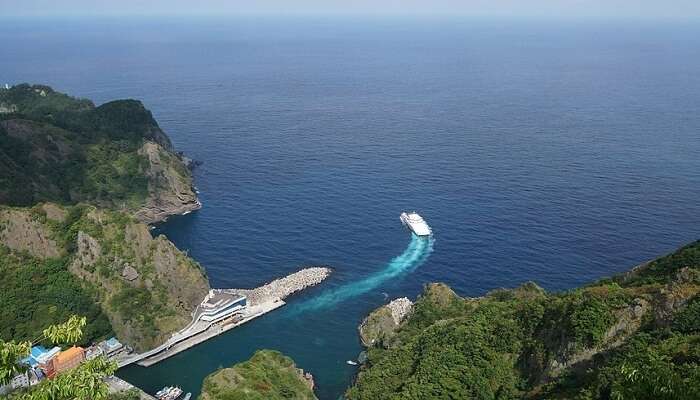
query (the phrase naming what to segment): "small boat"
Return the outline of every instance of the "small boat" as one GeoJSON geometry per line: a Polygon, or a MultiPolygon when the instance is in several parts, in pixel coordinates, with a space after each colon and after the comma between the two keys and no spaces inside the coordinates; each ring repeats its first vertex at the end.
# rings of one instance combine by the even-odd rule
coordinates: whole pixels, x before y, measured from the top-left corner
{"type": "Polygon", "coordinates": [[[348,360],[345,362],[349,365],[354,365],[352,366],[358,365],[358,363],[354,361],[350,360],[348,360]]]}
{"type": "Polygon", "coordinates": [[[188,392],[183,399],[184,400],[190,400],[192,394],[189,392],[188,392]]]}
{"type": "Polygon", "coordinates": [[[167,395],[166,396],[166,400],[174,400],[178,398],[183,392],[182,388],[176,387],[171,390],[171,392],[167,395]]]}
{"type": "Polygon", "coordinates": [[[158,399],[162,399],[168,393],[169,393],[172,388],[167,386],[163,388],[156,393],[155,396],[158,399]]]}
{"type": "Polygon", "coordinates": [[[416,212],[403,212],[400,216],[400,221],[418,236],[430,236],[432,233],[431,229],[422,217],[416,212]]]}

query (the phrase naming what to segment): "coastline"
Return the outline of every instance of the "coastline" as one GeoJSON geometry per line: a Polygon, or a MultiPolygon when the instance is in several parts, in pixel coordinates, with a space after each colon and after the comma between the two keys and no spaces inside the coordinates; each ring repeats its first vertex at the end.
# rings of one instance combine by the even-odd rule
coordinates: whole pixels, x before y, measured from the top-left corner
{"type": "MultiPolygon", "coordinates": [[[[320,283],[328,277],[332,271],[330,267],[307,267],[284,277],[279,278],[253,289],[215,289],[210,293],[245,296],[248,300],[248,306],[241,311],[231,315],[224,319],[211,322],[200,320],[198,309],[193,312],[191,323],[171,336],[166,342],[155,348],[139,354],[132,354],[117,360],[119,368],[135,363],[144,367],[148,367],[208,340],[285,305],[284,299],[293,294],[320,283]]],[[[200,306],[207,301],[206,297],[200,306]]]]}

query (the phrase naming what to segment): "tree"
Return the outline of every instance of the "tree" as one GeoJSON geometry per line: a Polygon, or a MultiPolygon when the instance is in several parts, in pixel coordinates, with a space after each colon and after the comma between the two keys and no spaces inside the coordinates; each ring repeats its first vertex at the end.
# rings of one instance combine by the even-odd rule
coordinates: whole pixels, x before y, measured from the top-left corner
{"type": "MultiPolygon", "coordinates": [[[[53,379],[44,381],[34,389],[20,396],[20,400],[74,400],[102,400],[107,398],[108,389],[102,378],[114,373],[116,369],[116,364],[102,357],[84,362],[78,367],[53,379]]],[[[32,342],[27,341],[18,343],[13,341],[7,342],[0,340],[0,383],[5,384],[14,376],[27,368],[18,362],[30,354],[31,346],[45,339],[53,343],[75,343],[82,337],[84,328],[87,322],[85,317],[72,316],[64,323],[50,326],[43,330],[42,335],[32,342]]]]}

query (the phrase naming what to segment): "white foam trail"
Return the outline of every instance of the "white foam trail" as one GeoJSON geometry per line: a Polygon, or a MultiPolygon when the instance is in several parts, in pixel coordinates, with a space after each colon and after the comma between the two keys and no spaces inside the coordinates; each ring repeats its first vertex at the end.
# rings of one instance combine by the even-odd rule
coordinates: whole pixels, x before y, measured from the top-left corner
{"type": "Polygon", "coordinates": [[[334,289],[328,290],[315,297],[297,305],[293,310],[297,312],[301,312],[331,307],[338,303],[365,293],[378,287],[383,283],[390,279],[394,278],[400,274],[413,271],[425,262],[433,250],[434,239],[432,237],[428,238],[424,238],[412,235],[411,241],[403,253],[390,261],[385,268],[361,280],[349,283],[334,289]]]}

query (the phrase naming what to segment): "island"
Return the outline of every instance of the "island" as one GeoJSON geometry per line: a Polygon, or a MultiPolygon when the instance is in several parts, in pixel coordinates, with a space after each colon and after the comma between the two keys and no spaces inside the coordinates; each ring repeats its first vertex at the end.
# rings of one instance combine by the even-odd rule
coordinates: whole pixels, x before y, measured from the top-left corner
{"type": "Polygon", "coordinates": [[[199,400],[221,400],[230,399],[253,400],[282,400],[286,399],[305,400],[316,400],[313,390],[314,386],[313,377],[296,366],[291,359],[276,351],[268,350],[259,350],[247,361],[237,364],[230,368],[221,369],[211,374],[205,378],[199,400]]]}

